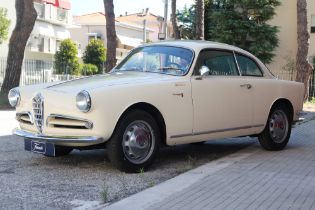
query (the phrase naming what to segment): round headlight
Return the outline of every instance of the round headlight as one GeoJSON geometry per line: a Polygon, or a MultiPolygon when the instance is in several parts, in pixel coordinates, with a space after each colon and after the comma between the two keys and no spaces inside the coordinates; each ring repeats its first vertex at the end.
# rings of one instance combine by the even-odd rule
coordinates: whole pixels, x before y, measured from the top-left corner
{"type": "Polygon", "coordinates": [[[91,106],[91,99],[89,93],[86,91],[81,91],[81,92],[77,94],[76,99],[76,105],[79,110],[83,112],[88,112],[90,110],[91,106]]]}
{"type": "Polygon", "coordinates": [[[18,90],[19,89],[13,88],[15,89],[11,89],[9,92],[8,97],[9,102],[12,107],[14,107],[18,106],[20,99],[20,94],[18,90]]]}

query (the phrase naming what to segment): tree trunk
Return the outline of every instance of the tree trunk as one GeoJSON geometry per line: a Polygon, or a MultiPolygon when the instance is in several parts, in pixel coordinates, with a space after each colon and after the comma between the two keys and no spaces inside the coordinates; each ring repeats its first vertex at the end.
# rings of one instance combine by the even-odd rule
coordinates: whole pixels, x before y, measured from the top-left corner
{"type": "Polygon", "coordinates": [[[9,50],[7,60],[7,64],[6,68],[4,81],[2,85],[1,91],[1,95],[7,95],[10,89],[19,86],[21,71],[24,55],[25,48],[29,37],[33,29],[37,16],[36,10],[34,9],[33,0],[15,0],[16,15],[17,19],[16,20],[16,25],[12,33],[9,43],[9,50]]]}
{"type": "Polygon", "coordinates": [[[181,38],[180,33],[179,27],[178,26],[178,22],[176,14],[176,0],[172,0],[172,16],[171,14],[172,18],[172,24],[174,35],[174,37],[176,40],[181,38]]]}
{"type": "Polygon", "coordinates": [[[115,67],[117,61],[116,58],[117,39],[115,27],[115,20],[114,7],[113,0],[104,0],[105,13],[106,19],[106,24],[107,42],[106,61],[106,72],[110,71],[111,69],[115,67]]]}
{"type": "Polygon", "coordinates": [[[196,0],[196,35],[195,39],[198,40],[204,40],[204,0],[196,0]]]}
{"type": "Polygon", "coordinates": [[[297,27],[298,25],[297,31],[298,39],[297,37],[298,45],[298,46],[296,58],[296,66],[297,72],[296,81],[305,83],[304,84],[305,88],[304,100],[306,101],[308,99],[309,93],[309,83],[311,72],[313,67],[312,66],[308,61],[309,39],[310,37],[308,29],[307,12],[307,1],[305,0],[297,0],[297,27]]]}

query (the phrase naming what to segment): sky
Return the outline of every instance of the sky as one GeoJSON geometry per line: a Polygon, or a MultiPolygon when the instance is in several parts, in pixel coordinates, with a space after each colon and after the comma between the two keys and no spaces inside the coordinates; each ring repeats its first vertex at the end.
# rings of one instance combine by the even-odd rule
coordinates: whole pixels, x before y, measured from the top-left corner
{"type": "MultiPolygon", "coordinates": [[[[139,12],[148,7],[150,12],[157,15],[164,16],[164,0],[114,0],[115,16],[118,16],[125,13],[126,11],[130,14],[139,12]]],[[[103,0],[71,0],[72,4],[72,15],[78,15],[85,14],[93,12],[103,12],[104,10],[103,0]]],[[[177,9],[182,9],[185,5],[190,6],[194,0],[177,0],[177,9]]],[[[170,11],[171,1],[169,0],[169,8],[168,13],[172,12],[170,11]]]]}

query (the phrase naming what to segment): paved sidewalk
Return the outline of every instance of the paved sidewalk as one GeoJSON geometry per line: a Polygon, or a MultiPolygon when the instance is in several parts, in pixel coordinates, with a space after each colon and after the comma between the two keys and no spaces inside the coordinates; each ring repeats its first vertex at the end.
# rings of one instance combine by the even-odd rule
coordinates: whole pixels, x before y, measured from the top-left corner
{"type": "Polygon", "coordinates": [[[225,158],[220,159],[190,171],[156,186],[143,191],[130,197],[113,204],[105,209],[127,210],[156,209],[160,210],[164,209],[173,210],[178,209],[182,210],[213,209],[301,209],[315,209],[315,119],[299,126],[293,130],[290,142],[285,150],[277,152],[273,152],[262,150],[258,144],[257,144],[225,158]]]}
{"type": "Polygon", "coordinates": [[[15,111],[4,111],[0,110],[0,121],[1,125],[0,128],[0,136],[3,136],[12,135],[12,130],[17,127],[18,127],[18,123],[15,119],[15,111]]]}

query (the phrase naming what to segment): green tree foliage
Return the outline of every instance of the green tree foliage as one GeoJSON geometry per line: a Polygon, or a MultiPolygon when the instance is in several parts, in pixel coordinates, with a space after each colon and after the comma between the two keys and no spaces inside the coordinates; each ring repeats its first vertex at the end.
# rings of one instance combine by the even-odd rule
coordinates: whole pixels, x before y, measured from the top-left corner
{"type": "Polygon", "coordinates": [[[66,39],[61,42],[59,49],[56,53],[54,57],[55,58],[54,67],[56,71],[57,74],[78,74],[79,68],[79,63],[77,55],[78,53],[77,47],[75,43],[70,39],[66,39]]]}
{"type": "Polygon", "coordinates": [[[213,0],[210,8],[207,8],[211,10],[206,18],[208,19],[209,23],[207,31],[208,33],[207,39],[234,45],[249,51],[261,59],[264,63],[270,63],[274,55],[273,52],[278,45],[279,41],[277,36],[278,28],[267,24],[268,20],[272,19],[275,14],[275,8],[281,4],[278,0],[213,0]]]}
{"type": "MultiPolygon", "coordinates": [[[[280,5],[280,0],[205,0],[205,39],[234,45],[244,49],[252,53],[261,59],[264,63],[270,63],[274,55],[274,50],[278,45],[279,41],[277,36],[278,28],[267,24],[268,20],[272,19],[275,14],[275,8],[280,5]]],[[[183,31],[183,38],[192,39],[195,35],[195,6],[193,5],[189,8],[186,7],[177,13],[179,24],[183,31]]]]}
{"type": "Polygon", "coordinates": [[[196,17],[195,19],[196,14],[195,9],[195,5],[194,5],[189,8],[185,5],[183,9],[184,10],[177,11],[178,26],[179,26],[181,33],[181,37],[184,39],[194,39],[196,35],[195,31],[196,27],[196,17]]]}
{"type": "Polygon", "coordinates": [[[97,74],[99,71],[98,67],[96,65],[92,64],[81,64],[80,66],[80,70],[79,74],[82,75],[86,76],[91,75],[97,74]]]}
{"type": "Polygon", "coordinates": [[[0,44],[2,44],[4,40],[5,41],[8,37],[9,28],[10,24],[10,20],[7,17],[7,10],[4,8],[0,8],[0,44]]]}
{"type": "Polygon", "coordinates": [[[106,58],[106,50],[102,41],[97,39],[92,39],[87,46],[84,53],[83,58],[84,63],[89,64],[94,64],[98,69],[97,73],[102,73],[103,69],[103,63],[105,62],[106,58]]]}

